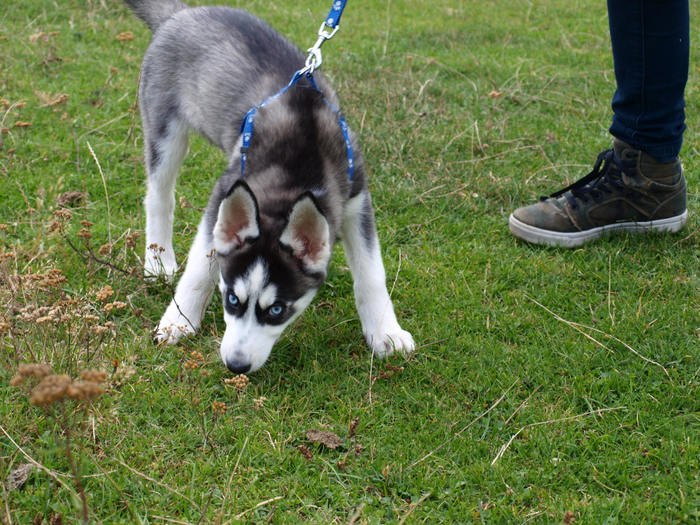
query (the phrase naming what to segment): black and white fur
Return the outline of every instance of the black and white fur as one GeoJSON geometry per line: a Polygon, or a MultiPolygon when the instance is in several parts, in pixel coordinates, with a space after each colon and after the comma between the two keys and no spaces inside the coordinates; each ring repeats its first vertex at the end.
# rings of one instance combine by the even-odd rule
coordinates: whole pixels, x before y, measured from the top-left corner
{"type": "Polygon", "coordinates": [[[319,72],[314,75],[323,97],[303,80],[279,98],[257,111],[254,135],[248,153],[244,180],[240,171],[240,125],[247,111],[281,89],[304,64],[304,54],[266,24],[246,12],[224,7],[190,8],[176,0],[124,0],[154,33],[144,58],[140,88],[140,100],[145,142],[145,161],[148,177],[145,273],[171,276],[177,269],[172,243],[176,177],[187,151],[189,129],[194,129],[227,153],[229,166],[214,188],[173,299],[155,330],[156,341],[174,343],[197,330],[216,285],[223,296],[226,329],[221,346],[221,359],[234,374],[258,370],[266,361],[276,340],[310,303],[326,277],[334,241],[341,236],[354,281],[357,308],[365,337],[376,356],[383,357],[396,350],[406,353],[414,350],[413,337],[399,326],[385,283],[385,275],[363,163],[355,136],[351,134],[355,163],[354,180],[348,181],[348,158],[338,120],[323,98],[339,108],[337,96],[319,72]]]}

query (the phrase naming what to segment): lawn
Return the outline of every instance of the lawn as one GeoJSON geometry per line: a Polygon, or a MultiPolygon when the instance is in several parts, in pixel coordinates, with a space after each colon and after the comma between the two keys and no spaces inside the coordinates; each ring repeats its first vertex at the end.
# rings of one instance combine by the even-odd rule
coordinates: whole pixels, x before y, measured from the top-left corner
{"type": "MultiPolygon", "coordinates": [[[[0,464],[0,517],[6,525],[96,522],[105,524],[346,523],[593,524],[700,523],[700,322],[698,209],[700,48],[693,44],[687,98],[688,129],[682,154],[689,190],[690,223],[674,235],[618,235],[575,250],[543,248],[518,241],[507,230],[509,212],[588,174],[598,152],[609,148],[610,101],[615,88],[605,2],[589,0],[526,1],[400,0],[348,2],[339,33],[325,45],[322,70],[340,94],[344,114],[362,143],[390,288],[401,325],[413,333],[418,348],[414,356],[372,360],[355,311],[351,277],[339,245],[326,283],[307,312],[286,332],[263,369],[235,383],[217,354],[224,325],[218,298],[209,306],[201,334],[174,346],[154,346],[150,333],[173,295],[172,283],[142,279],[145,180],[137,92],[140,62],[151,34],[118,0],[9,1],[0,11],[0,464]],[[85,369],[106,371],[102,397],[31,404],[32,379],[13,386],[19,366],[39,362],[75,381],[85,369]],[[341,443],[316,443],[314,430],[335,433],[341,443]]],[[[193,137],[177,188],[176,253],[183,262],[213,184],[227,164],[222,154],[202,138],[193,137]]],[[[302,48],[311,47],[330,1],[233,2],[227,3],[260,16],[302,48]]],[[[700,5],[691,3],[692,38],[698,40],[700,5]]]]}

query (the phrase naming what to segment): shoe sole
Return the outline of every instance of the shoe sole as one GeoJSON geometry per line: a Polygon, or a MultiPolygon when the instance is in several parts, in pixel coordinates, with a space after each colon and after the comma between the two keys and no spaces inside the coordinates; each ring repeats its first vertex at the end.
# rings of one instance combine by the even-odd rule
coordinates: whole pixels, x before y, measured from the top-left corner
{"type": "Polygon", "coordinates": [[[509,221],[510,232],[517,237],[532,243],[559,247],[574,248],[607,235],[619,232],[643,233],[652,232],[677,232],[685,226],[688,218],[687,210],[680,215],[669,218],[646,222],[633,222],[617,223],[603,226],[580,232],[567,233],[544,230],[527,224],[520,221],[511,214],[509,221]]]}

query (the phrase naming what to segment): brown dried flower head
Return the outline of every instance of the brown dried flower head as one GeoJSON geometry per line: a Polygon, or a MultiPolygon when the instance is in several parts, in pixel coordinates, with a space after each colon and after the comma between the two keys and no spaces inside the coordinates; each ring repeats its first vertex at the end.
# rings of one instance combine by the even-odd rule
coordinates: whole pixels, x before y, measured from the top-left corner
{"type": "Polygon", "coordinates": [[[62,401],[66,396],[68,387],[71,385],[72,381],[70,377],[66,375],[49,375],[42,380],[32,393],[29,402],[33,405],[43,406],[62,401]]]}
{"type": "Polygon", "coordinates": [[[123,302],[119,301],[116,301],[112,303],[108,303],[104,305],[104,310],[109,312],[113,310],[114,309],[119,310],[123,309],[127,307],[127,304],[123,302]]]}
{"type": "Polygon", "coordinates": [[[227,412],[229,408],[225,403],[217,401],[214,401],[212,407],[212,408],[215,413],[223,415],[227,412]]]}
{"type": "Polygon", "coordinates": [[[107,378],[107,372],[101,370],[97,370],[93,369],[94,370],[85,370],[80,374],[80,378],[84,381],[99,383],[103,383],[107,378]]]}
{"type": "Polygon", "coordinates": [[[241,374],[233,378],[224,380],[225,384],[233,385],[240,391],[246,388],[250,381],[246,375],[241,374]]]}
{"type": "Polygon", "coordinates": [[[17,386],[29,378],[34,378],[41,381],[51,373],[51,370],[49,366],[45,364],[35,364],[23,364],[19,366],[18,373],[11,381],[11,386],[17,386]]]}
{"type": "Polygon", "coordinates": [[[130,41],[134,40],[133,32],[129,31],[125,31],[127,32],[123,32],[116,36],[116,40],[119,41],[130,41]]]}
{"type": "Polygon", "coordinates": [[[97,300],[104,302],[105,301],[115,293],[110,285],[105,285],[104,287],[97,292],[96,291],[96,296],[97,300]]]}
{"type": "Polygon", "coordinates": [[[17,386],[27,379],[32,378],[39,380],[38,384],[33,390],[30,397],[30,403],[37,406],[46,406],[58,402],[62,402],[66,397],[78,400],[91,400],[102,394],[103,390],[100,384],[106,380],[107,376],[106,372],[97,370],[88,370],[81,373],[81,381],[74,381],[67,375],[50,375],[50,367],[45,364],[26,364],[19,367],[18,374],[11,382],[12,386],[17,386]]]}
{"type": "Polygon", "coordinates": [[[104,392],[98,382],[90,381],[79,382],[77,381],[72,383],[67,387],[66,392],[69,398],[80,400],[88,400],[88,401],[100,396],[104,392]]]}
{"type": "Polygon", "coordinates": [[[49,102],[48,106],[55,106],[63,104],[68,100],[69,96],[69,95],[64,93],[55,99],[49,102]]]}

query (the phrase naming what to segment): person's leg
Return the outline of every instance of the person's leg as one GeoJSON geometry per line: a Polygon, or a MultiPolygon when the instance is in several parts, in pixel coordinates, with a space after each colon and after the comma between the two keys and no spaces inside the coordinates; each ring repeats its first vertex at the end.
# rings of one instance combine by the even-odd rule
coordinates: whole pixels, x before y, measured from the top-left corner
{"type": "Polygon", "coordinates": [[[683,95],[688,73],[689,39],[689,0],[608,0],[611,36],[618,88],[613,99],[613,121],[610,131],[614,138],[612,150],[601,153],[593,171],[578,182],[533,205],[517,209],[510,217],[509,223],[512,234],[530,242],[567,247],[579,246],[611,231],[678,231],[687,223],[686,187],[678,154],[682,144],[682,133],[685,128],[683,95]]]}
{"type": "Polygon", "coordinates": [[[613,116],[610,132],[613,136],[654,157],[660,162],[666,162],[678,156],[682,143],[682,134],[685,128],[684,117],[684,91],[688,77],[689,57],[689,0],[608,0],[608,11],[617,89],[612,102],[613,116]]]}

